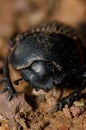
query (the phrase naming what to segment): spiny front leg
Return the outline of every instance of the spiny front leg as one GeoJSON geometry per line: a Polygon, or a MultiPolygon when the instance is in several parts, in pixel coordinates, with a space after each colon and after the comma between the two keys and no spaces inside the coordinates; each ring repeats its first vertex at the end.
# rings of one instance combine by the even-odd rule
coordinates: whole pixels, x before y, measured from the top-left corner
{"type": "Polygon", "coordinates": [[[73,92],[69,95],[63,98],[61,98],[59,99],[57,104],[50,110],[47,112],[50,113],[50,114],[55,112],[59,110],[62,110],[65,106],[66,104],[69,108],[70,107],[72,106],[74,101],[78,100],[82,92],[86,87],[86,78],[82,83],[80,87],[78,88],[73,92]]]}
{"type": "Polygon", "coordinates": [[[60,98],[56,106],[57,108],[57,110],[62,110],[65,106],[66,104],[68,107],[72,106],[73,102],[79,99],[80,96],[82,92],[86,87],[86,78],[82,83],[82,85],[78,88],[76,89],[78,90],[76,90],[72,93],[66,97],[65,97],[61,99],[60,98]]]}
{"type": "Polygon", "coordinates": [[[2,91],[3,94],[4,92],[8,91],[8,98],[6,99],[11,100],[12,99],[16,92],[15,92],[14,88],[13,88],[11,83],[9,79],[5,79],[5,86],[3,90],[2,91]]]}
{"type": "Polygon", "coordinates": [[[8,91],[8,100],[11,100],[12,98],[15,94],[16,93],[14,89],[10,80],[9,72],[8,63],[8,59],[6,59],[5,66],[3,70],[3,73],[4,77],[1,81],[0,79],[0,82],[5,82],[5,86],[2,92],[3,93],[7,91],[8,91]]]}

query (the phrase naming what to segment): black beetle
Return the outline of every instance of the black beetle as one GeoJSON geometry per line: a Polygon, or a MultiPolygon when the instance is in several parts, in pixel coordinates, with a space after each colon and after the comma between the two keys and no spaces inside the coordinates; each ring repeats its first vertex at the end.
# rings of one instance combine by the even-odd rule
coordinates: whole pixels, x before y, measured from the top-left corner
{"type": "Polygon", "coordinates": [[[81,38],[75,30],[68,26],[58,22],[51,22],[53,23],[38,26],[33,28],[30,30],[23,33],[18,34],[13,40],[13,45],[14,45],[12,50],[6,61],[5,67],[4,70],[4,77],[2,81],[6,81],[6,85],[3,91],[3,92],[8,91],[9,95],[8,99],[10,100],[15,92],[15,90],[11,82],[11,78],[9,74],[10,73],[9,64],[19,73],[23,76],[22,77],[18,79],[17,78],[14,82],[15,85],[19,85],[18,84],[20,80],[24,80],[25,82],[29,82],[31,88],[33,88],[36,90],[43,89],[44,91],[48,91],[52,89],[55,85],[55,87],[59,86],[70,87],[75,85],[79,85],[75,91],[68,96],[59,100],[57,106],[58,109],[62,110],[62,109],[66,104],[70,107],[73,103],[74,101],[78,99],[81,94],[82,90],[84,90],[86,86],[86,49],[83,47],[81,38]]]}

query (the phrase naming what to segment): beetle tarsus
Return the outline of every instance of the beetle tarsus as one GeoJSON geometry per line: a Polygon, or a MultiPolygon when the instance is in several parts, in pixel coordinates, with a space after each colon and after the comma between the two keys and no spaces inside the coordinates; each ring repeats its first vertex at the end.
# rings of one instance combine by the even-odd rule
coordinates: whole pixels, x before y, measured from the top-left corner
{"type": "Polygon", "coordinates": [[[11,85],[7,83],[7,84],[4,88],[1,93],[6,93],[4,92],[8,91],[8,100],[11,100],[12,98],[15,94],[16,93],[14,89],[11,85]]]}
{"type": "Polygon", "coordinates": [[[86,85],[86,78],[82,83],[81,87],[79,88],[69,95],[68,96],[61,99],[60,98],[57,105],[56,105],[58,110],[62,110],[65,106],[66,104],[68,107],[72,106],[74,101],[78,100],[78,99],[80,96],[82,91],[85,89],[86,85]]]}
{"type": "Polygon", "coordinates": [[[8,101],[12,99],[14,96],[16,92],[15,91],[11,86],[5,86],[5,87],[2,92],[3,93],[7,91],[8,91],[8,98],[7,96],[8,101]]]}
{"type": "Polygon", "coordinates": [[[14,88],[13,88],[12,84],[10,80],[9,71],[8,63],[8,59],[7,57],[5,64],[5,68],[4,66],[3,72],[4,78],[0,80],[1,84],[3,82],[5,82],[6,85],[5,86],[1,93],[3,93],[7,91],[8,91],[8,100],[11,100],[12,98],[15,94],[16,93],[14,88]]]}
{"type": "Polygon", "coordinates": [[[77,98],[76,96],[76,100],[73,96],[74,95],[69,96],[71,95],[68,96],[63,98],[59,100],[57,106],[57,110],[62,110],[65,106],[66,104],[68,107],[72,106],[73,102],[78,99],[77,98]]]}
{"type": "Polygon", "coordinates": [[[1,92],[2,93],[6,93],[4,92],[8,91],[8,98],[6,99],[10,100],[14,97],[15,93],[16,93],[13,87],[12,86],[9,78],[2,78],[4,79],[0,80],[0,82],[4,82],[5,81],[6,82],[6,86],[4,88],[1,92]]]}
{"type": "Polygon", "coordinates": [[[9,102],[15,95],[17,93],[13,90],[10,90],[12,91],[9,91],[8,98],[7,98],[9,102]]]}
{"type": "Polygon", "coordinates": [[[6,86],[2,91],[2,93],[3,93],[9,90],[9,87],[6,86]]]}

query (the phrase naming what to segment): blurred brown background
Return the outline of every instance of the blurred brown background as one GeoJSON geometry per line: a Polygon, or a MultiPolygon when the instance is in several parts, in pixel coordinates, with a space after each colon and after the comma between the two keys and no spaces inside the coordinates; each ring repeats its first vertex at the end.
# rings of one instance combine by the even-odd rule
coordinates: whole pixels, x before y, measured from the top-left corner
{"type": "MultiPolygon", "coordinates": [[[[58,20],[68,24],[72,26],[80,28],[80,23],[86,23],[86,0],[0,0],[0,68],[4,67],[3,66],[3,62],[6,57],[7,57],[9,48],[8,41],[9,38],[17,31],[17,32],[19,31],[21,32],[26,30],[31,26],[33,26],[42,22],[44,22],[54,20],[58,20]]],[[[86,28],[86,24],[85,24],[85,28],[86,28]]],[[[86,32],[85,29],[84,32],[86,32]]]]}
{"type": "Polygon", "coordinates": [[[10,37],[13,33],[15,30],[24,31],[30,26],[33,25],[35,25],[43,21],[49,20],[47,21],[49,21],[53,19],[62,21],[74,26],[77,26],[77,23],[81,22],[86,21],[86,0],[51,0],[0,0],[0,36],[3,37],[10,37]]]}

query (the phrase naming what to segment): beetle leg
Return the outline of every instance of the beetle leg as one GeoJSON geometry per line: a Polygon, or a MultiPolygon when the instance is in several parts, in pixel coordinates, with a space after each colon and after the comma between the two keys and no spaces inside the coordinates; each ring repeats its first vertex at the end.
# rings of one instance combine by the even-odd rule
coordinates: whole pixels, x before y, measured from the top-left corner
{"type": "Polygon", "coordinates": [[[68,96],[61,99],[60,98],[56,106],[57,108],[57,110],[62,110],[63,109],[65,105],[68,105],[68,107],[72,106],[73,102],[77,100],[78,100],[78,99],[80,96],[81,92],[85,89],[86,85],[86,78],[82,83],[81,87],[80,87],[69,95],[68,96]]]}
{"type": "Polygon", "coordinates": [[[14,96],[15,92],[14,88],[13,88],[10,80],[9,73],[8,63],[8,59],[7,58],[5,65],[4,70],[3,68],[3,73],[4,77],[0,82],[6,81],[4,82],[6,82],[6,86],[4,88],[2,92],[3,93],[7,91],[9,92],[8,96],[8,100],[12,100],[10,99],[14,96]]]}
{"type": "Polygon", "coordinates": [[[7,91],[8,91],[9,95],[8,93],[8,100],[11,100],[15,93],[15,91],[11,85],[11,84],[9,80],[6,80],[6,85],[3,90],[2,93],[3,93],[7,91]]]}

